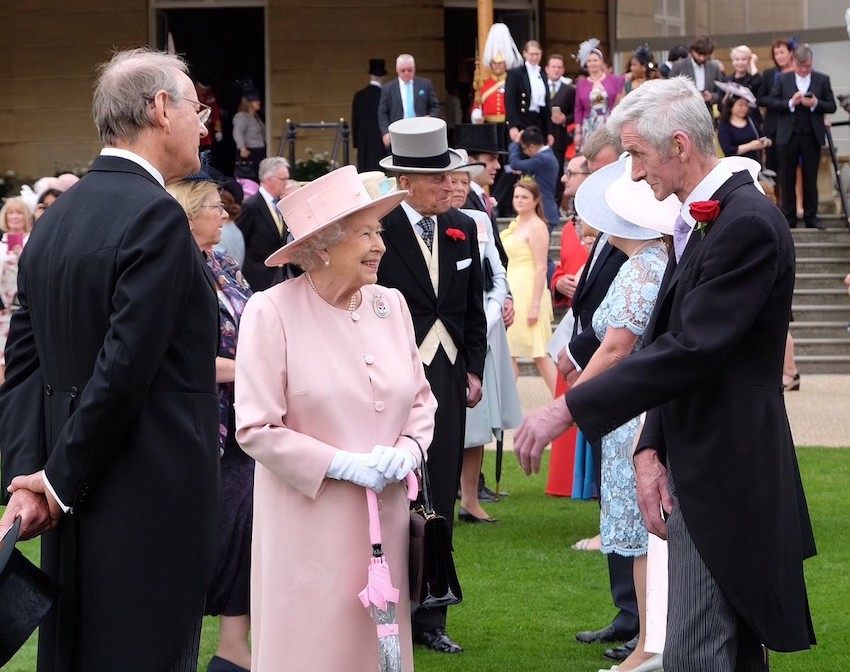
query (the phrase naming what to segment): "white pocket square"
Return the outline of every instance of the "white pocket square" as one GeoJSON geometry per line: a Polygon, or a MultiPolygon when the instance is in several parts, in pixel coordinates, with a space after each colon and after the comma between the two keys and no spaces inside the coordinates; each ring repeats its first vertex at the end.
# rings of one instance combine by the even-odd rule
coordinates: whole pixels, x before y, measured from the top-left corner
{"type": "Polygon", "coordinates": [[[471,258],[467,258],[456,262],[457,271],[458,270],[462,270],[470,266],[472,261],[471,258]]]}

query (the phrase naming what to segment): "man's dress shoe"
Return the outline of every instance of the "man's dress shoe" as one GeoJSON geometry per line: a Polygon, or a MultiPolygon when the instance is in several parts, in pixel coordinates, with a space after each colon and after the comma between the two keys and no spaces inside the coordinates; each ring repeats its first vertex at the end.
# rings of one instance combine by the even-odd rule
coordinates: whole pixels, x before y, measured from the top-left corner
{"type": "Polygon", "coordinates": [[[638,636],[636,636],[621,646],[611,648],[606,650],[603,654],[606,659],[617,661],[624,661],[635,649],[638,642],[638,636]]]}
{"type": "Polygon", "coordinates": [[[414,636],[414,641],[418,644],[437,652],[454,654],[463,652],[462,647],[448,636],[444,628],[438,628],[433,630],[417,633],[414,636]]]}
{"type": "Polygon", "coordinates": [[[613,625],[609,625],[599,630],[593,631],[585,631],[577,633],[575,637],[578,642],[587,644],[600,643],[609,643],[626,641],[630,635],[619,632],[613,625]]]}

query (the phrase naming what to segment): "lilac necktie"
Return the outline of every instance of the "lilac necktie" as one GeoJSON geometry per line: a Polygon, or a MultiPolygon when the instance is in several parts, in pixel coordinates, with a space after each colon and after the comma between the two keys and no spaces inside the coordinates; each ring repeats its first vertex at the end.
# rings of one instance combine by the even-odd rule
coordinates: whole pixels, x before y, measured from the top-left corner
{"type": "Polygon", "coordinates": [[[674,228],[674,249],[677,262],[680,260],[688,241],[690,227],[683,219],[680,214],[677,218],[674,228]]]}

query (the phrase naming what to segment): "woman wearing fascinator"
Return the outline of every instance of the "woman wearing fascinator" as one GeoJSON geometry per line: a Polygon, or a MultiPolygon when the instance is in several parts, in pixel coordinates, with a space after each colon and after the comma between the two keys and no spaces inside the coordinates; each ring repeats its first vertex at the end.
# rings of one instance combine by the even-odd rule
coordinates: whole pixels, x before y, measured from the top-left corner
{"type": "Polygon", "coordinates": [[[648,80],[659,77],[654,57],[647,44],[642,44],[634,50],[629,60],[629,71],[625,76],[623,96],[631,91],[637,88],[648,80]]]}
{"type": "Polygon", "coordinates": [[[624,77],[608,73],[603,52],[597,47],[600,43],[598,39],[592,38],[581,43],[578,52],[574,57],[582,68],[587,68],[587,77],[576,82],[576,90],[574,116],[576,127],[574,142],[577,151],[581,151],[584,139],[590,136],[594,130],[605,124],[619,97],[624,88],[624,77]]]}

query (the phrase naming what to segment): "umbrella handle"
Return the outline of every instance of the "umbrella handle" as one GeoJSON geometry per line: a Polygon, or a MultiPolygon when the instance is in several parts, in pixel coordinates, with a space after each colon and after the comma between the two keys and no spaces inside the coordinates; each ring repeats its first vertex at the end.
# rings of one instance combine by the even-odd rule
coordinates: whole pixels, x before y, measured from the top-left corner
{"type": "MultiPolygon", "coordinates": [[[[378,498],[376,492],[370,488],[366,488],[367,506],[369,517],[369,525],[370,543],[374,545],[382,543],[378,505],[378,498]]],[[[412,470],[405,478],[405,482],[407,486],[407,496],[410,501],[414,501],[418,494],[419,485],[415,474],[412,470]]]]}

